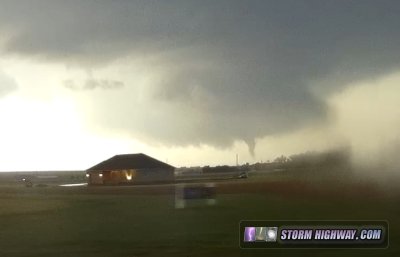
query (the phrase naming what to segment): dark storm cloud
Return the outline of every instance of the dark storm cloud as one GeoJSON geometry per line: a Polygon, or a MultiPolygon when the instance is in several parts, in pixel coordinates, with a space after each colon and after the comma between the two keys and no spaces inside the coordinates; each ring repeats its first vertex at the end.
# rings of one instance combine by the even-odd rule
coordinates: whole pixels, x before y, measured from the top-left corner
{"type": "Polygon", "coordinates": [[[161,81],[150,85],[150,94],[147,105],[142,103],[143,112],[149,108],[160,108],[147,115],[140,115],[132,111],[140,109],[135,101],[124,101],[124,105],[108,106],[96,121],[100,123],[166,143],[180,145],[206,143],[227,147],[236,139],[245,140],[253,148],[255,138],[275,133],[296,129],[303,125],[326,117],[326,106],[311,94],[310,87],[317,86],[324,92],[329,93],[352,81],[371,78],[388,73],[399,68],[400,60],[400,34],[398,29],[400,24],[400,3],[396,1],[297,1],[67,1],[12,1],[4,3],[0,11],[0,28],[10,33],[2,53],[55,62],[61,62],[91,68],[103,65],[111,65],[114,61],[124,57],[160,56],[158,66],[163,66],[165,76],[161,81]],[[131,124],[114,112],[121,112],[141,118],[131,124]],[[158,125],[161,119],[170,121],[162,123],[162,130],[158,125]],[[330,81],[315,86],[315,81],[330,81]]]}

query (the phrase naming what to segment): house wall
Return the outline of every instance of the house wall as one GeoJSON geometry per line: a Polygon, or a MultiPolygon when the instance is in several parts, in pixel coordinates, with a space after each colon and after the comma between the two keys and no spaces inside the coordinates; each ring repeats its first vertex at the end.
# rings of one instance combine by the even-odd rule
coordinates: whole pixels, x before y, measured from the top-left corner
{"type": "Polygon", "coordinates": [[[131,169],[128,169],[124,170],[116,170],[104,172],[106,175],[104,178],[104,183],[107,184],[111,184],[115,185],[123,183],[127,183],[135,179],[135,178],[137,174],[136,170],[131,169]]]}
{"type": "Polygon", "coordinates": [[[92,185],[102,185],[103,183],[103,177],[101,177],[99,176],[100,172],[90,172],[89,174],[88,183],[92,185]]]}
{"type": "Polygon", "coordinates": [[[119,170],[96,172],[90,172],[89,183],[91,185],[108,185],[131,184],[146,184],[157,183],[170,182],[174,181],[174,169],[144,169],[138,170],[128,169],[126,170],[119,170]],[[104,175],[101,178],[99,175],[100,173],[104,175]]]}

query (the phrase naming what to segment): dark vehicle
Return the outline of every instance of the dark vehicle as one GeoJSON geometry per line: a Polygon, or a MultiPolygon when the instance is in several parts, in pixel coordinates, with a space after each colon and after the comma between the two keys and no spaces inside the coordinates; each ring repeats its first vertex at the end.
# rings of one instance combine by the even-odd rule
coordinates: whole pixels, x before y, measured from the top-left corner
{"type": "Polygon", "coordinates": [[[241,172],[238,176],[237,178],[242,179],[248,178],[248,173],[246,172],[241,172]]]}

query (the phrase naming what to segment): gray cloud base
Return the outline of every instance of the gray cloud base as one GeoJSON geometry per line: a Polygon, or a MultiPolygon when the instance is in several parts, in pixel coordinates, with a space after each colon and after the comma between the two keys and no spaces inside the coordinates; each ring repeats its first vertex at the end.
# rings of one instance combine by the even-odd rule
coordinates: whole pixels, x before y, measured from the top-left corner
{"type": "MultiPolygon", "coordinates": [[[[140,137],[170,145],[207,144],[223,147],[231,145],[234,140],[245,140],[253,152],[255,138],[296,129],[304,125],[325,119],[327,112],[325,104],[310,92],[310,87],[318,87],[320,91],[328,94],[337,91],[350,81],[371,79],[398,69],[400,61],[400,34],[398,30],[400,23],[400,3],[396,1],[86,1],[82,2],[62,1],[11,1],[3,3],[0,12],[0,29],[7,32],[9,36],[2,50],[4,55],[16,55],[51,62],[59,62],[91,69],[104,65],[111,65],[114,61],[129,55],[134,58],[160,56],[158,65],[163,66],[165,77],[160,81],[149,86],[146,102],[140,102],[132,95],[114,92],[118,97],[115,104],[110,104],[109,95],[101,93],[86,104],[96,106],[98,113],[89,119],[102,126],[131,133],[134,137],[140,137]],[[316,85],[315,81],[329,81],[316,85]]],[[[138,93],[133,89],[135,85],[124,85],[125,92],[138,93]]],[[[104,87],[104,83],[95,82],[90,88],[104,87]]]]}

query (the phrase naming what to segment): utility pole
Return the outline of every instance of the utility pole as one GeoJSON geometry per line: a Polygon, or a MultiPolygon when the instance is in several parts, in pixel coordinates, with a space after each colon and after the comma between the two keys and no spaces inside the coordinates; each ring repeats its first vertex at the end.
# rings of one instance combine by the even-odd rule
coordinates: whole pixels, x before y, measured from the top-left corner
{"type": "Polygon", "coordinates": [[[236,154],[236,166],[238,166],[238,154],[236,154]]]}

